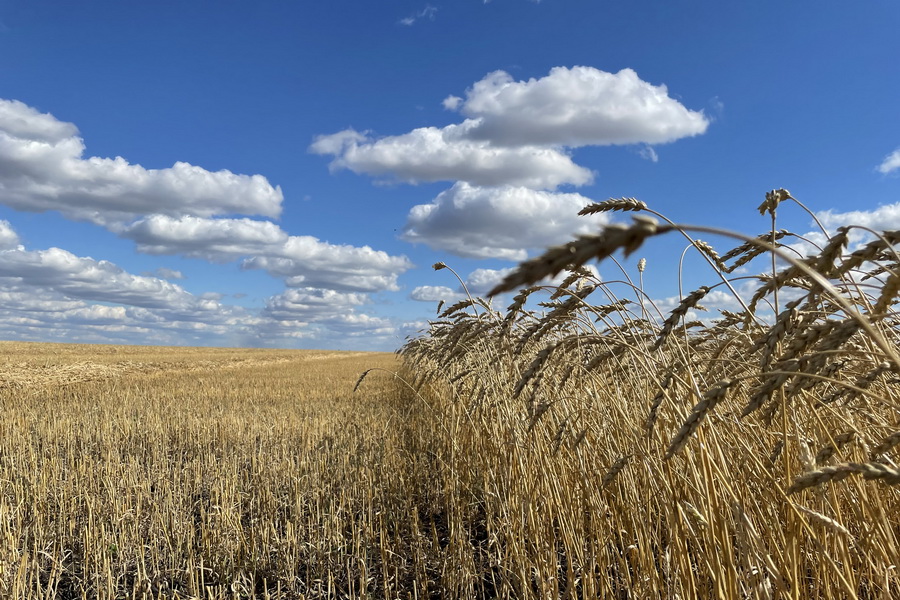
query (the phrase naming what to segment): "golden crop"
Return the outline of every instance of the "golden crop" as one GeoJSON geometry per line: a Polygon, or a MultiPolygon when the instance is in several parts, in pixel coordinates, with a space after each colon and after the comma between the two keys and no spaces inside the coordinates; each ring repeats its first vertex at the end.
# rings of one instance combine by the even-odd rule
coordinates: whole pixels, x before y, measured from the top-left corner
{"type": "Polygon", "coordinates": [[[640,215],[632,225],[615,224],[524,263],[493,291],[515,293],[505,312],[473,296],[439,311],[426,333],[404,345],[399,358],[387,354],[3,344],[0,368],[0,597],[7,598],[654,598],[842,598],[900,598],[900,394],[900,321],[895,304],[900,288],[900,232],[863,235],[842,227],[803,258],[791,252],[794,235],[776,228],[776,212],[791,195],[776,189],[759,209],[771,216],[771,229],[723,254],[692,234],[731,235],[711,228],[675,225],[636,199],[609,200],[584,211],[648,211],[664,223],[640,215]],[[643,290],[655,267],[642,260],[615,279],[601,279],[582,265],[636,250],[661,235],[684,236],[685,250],[709,264],[710,283],[680,296],[663,312],[643,290]],[[700,321],[703,302],[725,298],[731,307],[700,321]],[[758,275],[736,275],[738,267],[764,261],[768,270],[758,275]]]}
{"type": "Polygon", "coordinates": [[[393,355],[361,353],[94,346],[0,343],[0,598],[261,597],[284,598],[335,596],[372,588],[372,581],[396,576],[376,569],[397,500],[386,496],[400,493],[397,467],[401,454],[392,422],[396,419],[391,377],[372,377],[358,394],[351,394],[354,382],[365,368],[395,366],[393,355]]]}

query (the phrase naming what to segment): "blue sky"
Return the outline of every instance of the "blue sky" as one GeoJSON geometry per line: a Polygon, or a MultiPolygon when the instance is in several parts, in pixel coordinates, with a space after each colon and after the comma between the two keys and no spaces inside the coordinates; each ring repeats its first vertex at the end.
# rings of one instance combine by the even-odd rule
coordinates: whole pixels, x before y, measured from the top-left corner
{"type": "MultiPolygon", "coordinates": [[[[754,210],[768,189],[785,187],[833,227],[848,223],[900,229],[900,35],[900,5],[892,0],[848,2],[608,2],[568,0],[337,1],[90,1],[0,0],[0,338],[44,341],[394,349],[433,315],[437,297],[457,298],[459,285],[446,271],[432,272],[433,262],[446,261],[480,293],[520,260],[580,232],[596,231],[603,221],[574,216],[588,202],[633,195],[676,221],[720,226],[756,235],[769,226],[754,210]]],[[[648,292],[666,306],[677,292],[680,242],[672,238],[646,246],[648,292]]],[[[797,208],[784,208],[779,224],[798,233],[812,231],[812,219],[797,208]]],[[[685,284],[709,282],[710,274],[689,258],[685,284]]],[[[710,239],[723,252],[730,242],[710,239]]]]}

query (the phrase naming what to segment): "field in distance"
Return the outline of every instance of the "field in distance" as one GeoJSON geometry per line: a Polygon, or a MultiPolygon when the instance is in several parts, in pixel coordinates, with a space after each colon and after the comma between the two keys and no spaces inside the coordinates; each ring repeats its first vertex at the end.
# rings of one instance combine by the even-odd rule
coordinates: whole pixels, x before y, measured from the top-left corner
{"type": "Polygon", "coordinates": [[[352,388],[363,371],[374,368],[397,369],[394,355],[374,353],[43,344],[2,342],[0,346],[0,569],[0,596],[5,598],[228,597],[313,597],[352,593],[371,588],[373,581],[403,574],[375,573],[378,540],[384,535],[385,519],[377,517],[392,475],[383,468],[399,457],[396,439],[384,433],[393,416],[396,385],[391,374],[375,372],[355,395],[352,388]]]}
{"type": "Polygon", "coordinates": [[[239,368],[302,361],[333,359],[344,360],[363,355],[372,356],[371,353],[304,350],[286,350],[141,346],[37,343],[0,341],[0,384],[2,388],[69,384],[73,383],[121,377],[126,375],[157,373],[163,371],[189,371],[193,372],[239,368]]]}

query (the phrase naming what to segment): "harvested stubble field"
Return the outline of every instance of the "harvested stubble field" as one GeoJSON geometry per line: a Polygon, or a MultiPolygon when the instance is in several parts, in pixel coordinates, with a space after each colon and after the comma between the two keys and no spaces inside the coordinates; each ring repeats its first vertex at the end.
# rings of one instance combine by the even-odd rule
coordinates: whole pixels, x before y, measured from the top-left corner
{"type": "Polygon", "coordinates": [[[375,581],[408,574],[381,571],[386,544],[394,534],[389,513],[405,495],[396,420],[395,389],[390,377],[373,377],[359,394],[351,393],[361,371],[374,367],[396,368],[391,354],[33,344],[0,342],[0,597],[6,598],[231,597],[327,597],[376,590],[375,581]]]}
{"type": "Polygon", "coordinates": [[[673,224],[635,199],[608,200],[582,211],[644,211],[631,225],[611,225],[520,265],[494,291],[516,294],[504,312],[478,297],[440,308],[428,330],[394,355],[276,351],[202,350],[8,344],[3,347],[0,465],[0,596],[16,598],[144,597],[261,598],[380,597],[880,599],[900,598],[900,471],[897,466],[900,443],[900,322],[895,307],[900,285],[900,232],[866,233],[843,227],[801,259],[786,244],[796,237],[775,227],[780,204],[794,200],[785,190],[774,190],[760,208],[772,228],[722,254],[692,234],[733,235],[707,228],[673,224]],[[601,279],[582,265],[624,249],[627,258],[652,237],[684,235],[687,250],[709,263],[710,283],[689,293],[664,313],[642,291],[653,267],[621,268],[621,279],[601,279]],[[701,302],[722,291],[741,308],[696,321],[701,302]],[[734,277],[739,266],[769,261],[768,273],[734,277]]]}

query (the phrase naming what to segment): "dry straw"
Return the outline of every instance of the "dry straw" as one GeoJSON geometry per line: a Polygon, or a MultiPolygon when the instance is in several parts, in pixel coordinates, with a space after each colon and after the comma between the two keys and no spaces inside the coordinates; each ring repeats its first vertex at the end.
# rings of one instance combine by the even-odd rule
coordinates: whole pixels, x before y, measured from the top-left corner
{"type": "MultiPolygon", "coordinates": [[[[523,263],[490,292],[514,292],[513,302],[494,324],[466,325],[476,317],[461,311],[450,324],[435,322],[428,344],[409,344],[402,354],[410,368],[430,373],[430,402],[444,423],[453,423],[453,438],[437,438],[427,448],[443,460],[442,499],[458,497],[456,531],[466,531],[467,523],[484,523],[484,528],[457,542],[471,550],[458,572],[489,586],[465,588],[492,597],[848,598],[899,597],[895,532],[900,530],[898,472],[895,374],[900,372],[900,320],[896,315],[899,232],[868,232],[860,247],[851,247],[853,227],[837,229],[816,253],[800,259],[782,244],[796,235],[777,226],[780,213],[801,204],[784,188],[769,191],[759,208],[770,229],[756,238],[701,226],[676,225],[635,198],[611,199],[586,206],[580,213],[643,212],[654,216],[606,226],[598,235],[583,236],[523,263]],[[710,263],[710,283],[689,293],[666,315],[643,293],[648,264],[638,260],[639,285],[616,263],[601,279],[580,269],[593,261],[612,263],[620,249],[626,257],[665,232],[683,235],[710,263]],[[720,285],[742,310],[721,310],[721,319],[687,323],[685,318],[720,285]],[[458,413],[453,397],[472,379],[479,381],[477,418],[458,413]],[[738,239],[736,247],[719,254],[711,244],[689,237],[695,233],[738,239]],[[728,277],[738,266],[762,271],[756,280],[728,277]],[[571,271],[556,288],[546,285],[546,278],[571,271]],[[793,504],[805,490],[806,507],[793,504]]],[[[668,276],[665,265],[653,269],[658,289],[668,276]]]]}
{"type": "Polygon", "coordinates": [[[815,254],[799,260],[781,245],[793,234],[777,229],[781,213],[803,207],[784,190],[773,190],[761,207],[770,230],[757,239],[702,226],[676,225],[632,197],[587,206],[584,212],[641,211],[648,213],[555,248],[515,269],[494,291],[515,294],[507,312],[476,296],[447,307],[395,356],[215,350],[169,350],[7,345],[0,392],[2,455],[0,468],[0,596],[13,599],[58,597],[391,598],[876,598],[900,598],[897,552],[900,527],[898,396],[900,321],[896,313],[899,232],[836,231],[815,254]],[[627,256],[664,233],[685,236],[709,263],[709,280],[665,315],[645,292],[643,276],[654,276],[653,290],[678,281],[664,263],[644,268],[637,286],[629,269],[612,263],[620,249],[627,256]],[[691,308],[718,298],[710,289],[732,292],[735,310],[686,324],[691,308]],[[718,259],[713,247],[689,235],[738,240],[718,259]],[[729,277],[736,263],[763,273],[760,279],[729,277]],[[584,268],[592,260],[605,260],[603,278],[584,268]],[[548,285],[545,278],[568,270],[561,286],[548,285]]]}

